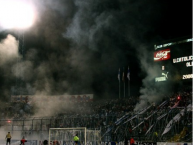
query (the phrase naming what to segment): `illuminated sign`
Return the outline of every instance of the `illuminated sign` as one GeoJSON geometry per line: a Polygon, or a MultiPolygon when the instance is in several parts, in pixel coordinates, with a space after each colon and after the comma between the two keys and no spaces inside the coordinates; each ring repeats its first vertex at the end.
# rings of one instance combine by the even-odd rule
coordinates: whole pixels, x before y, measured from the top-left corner
{"type": "Polygon", "coordinates": [[[187,75],[183,75],[182,79],[192,79],[193,78],[193,74],[185,74],[187,75]]]}
{"type": "Polygon", "coordinates": [[[174,58],[173,61],[173,63],[177,63],[187,61],[193,60],[193,55],[189,56],[187,56],[178,58],[174,58]]]}
{"type": "Polygon", "coordinates": [[[166,60],[170,59],[170,49],[164,49],[166,50],[162,50],[155,52],[154,53],[154,61],[159,61],[166,60]]]}
{"type": "Polygon", "coordinates": [[[166,81],[166,78],[164,77],[156,77],[155,80],[155,82],[166,81]]]}
{"type": "Polygon", "coordinates": [[[172,42],[160,45],[154,45],[155,51],[157,49],[166,47],[174,45],[188,42],[192,42],[193,40],[193,38],[188,38],[190,39],[181,40],[183,41],[172,42]]]}
{"type": "Polygon", "coordinates": [[[187,62],[186,65],[188,67],[192,67],[193,65],[193,61],[191,62],[187,62]]]}
{"type": "Polygon", "coordinates": [[[193,59],[192,46],[193,38],[189,39],[175,39],[178,41],[170,41],[170,43],[161,43],[161,45],[157,45],[154,52],[154,65],[158,66],[159,68],[157,69],[158,75],[157,73],[154,79],[155,84],[167,84],[172,83],[179,84],[188,83],[186,84],[192,83],[193,79],[193,59]],[[164,76],[165,75],[161,73],[163,72],[165,73],[169,72],[168,75],[164,76]]]}
{"type": "Polygon", "coordinates": [[[193,65],[192,61],[193,59],[193,55],[189,56],[188,56],[176,58],[173,59],[173,63],[185,62],[186,62],[186,65],[186,67],[192,67],[193,65]],[[190,61],[188,62],[185,61],[190,61]]]}
{"type": "Polygon", "coordinates": [[[168,78],[168,74],[169,72],[165,73],[162,73],[162,76],[161,77],[157,77],[155,78],[155,82],[166,81],[168,78]]]}

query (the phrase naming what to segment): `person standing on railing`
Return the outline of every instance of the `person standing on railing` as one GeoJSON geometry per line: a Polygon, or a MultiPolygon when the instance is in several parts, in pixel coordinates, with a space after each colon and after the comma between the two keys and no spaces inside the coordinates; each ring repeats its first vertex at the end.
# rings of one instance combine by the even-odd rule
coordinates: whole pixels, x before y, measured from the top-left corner
{"type": "Polygon", "coordinates": [[[128,145],[128,141],[129,139],[125,134],[125,138],[124,145],[128,145]]]}
{"type": "Polygon", "coordinates": [[[154,132],[154,141],[157,142],[158,138],[158,133],[156,132],[154,132]]]}
{"type": "Polygon", "coordinates": [[[6,140],[6,145],[10,144],[9,145],[11,144],[11,135],[9,131],[5,138],[6,140]]]}
{"type": "Polygon", "coordinates": [[[48,140],[45,139],[43,142],[43,145],[48,145],[48,140]]]}
{"type": "Polygon", "coordinates": [[[75,145],[78,145],[79,139],[78,134],[76,134],[73,139],[75,143],[75,145]]]}
{"type": "Polygon", "coordinates": [[[23,135],[23,138],[21,140],[21,145],[25,145],[25,141],[26,143],[27,141],[23,135]]]}
{"type": "Polygon", "coordinates": [[[135,145],[135,142],[132,136],[130,139],[130,145],[135,145]]]}

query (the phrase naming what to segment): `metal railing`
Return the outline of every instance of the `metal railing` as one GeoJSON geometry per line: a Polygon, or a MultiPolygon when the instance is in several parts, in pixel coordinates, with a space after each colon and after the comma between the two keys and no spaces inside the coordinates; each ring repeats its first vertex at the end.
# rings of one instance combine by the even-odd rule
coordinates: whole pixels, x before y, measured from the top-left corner
{"type": "Polygon", "coordinates": [[[138,113],[128,113],[128,117],[117,125],[115,123],[119,117],[118,114],[112,114],[104,116],[97,115],[81,116],[66,116],[68,115],[53,117],[54,116],[48,117],[38,117],[18,119],[0,119],[0,131],[20,132],[22,136],[30,136],[34,134],[38,135],[40,139],[48,135],[49,128],[61,128],[80,127],[84,126],[90,129],[101,129],[101,135],[103,136],[102,140],[109,141],[123,141],[126,137],[128,138],[132,136],[137,140],[150,141],[168,141],[177,134],[179,134],[183,131],[184,127],[188,127],[188,131],[192,130],[192,112],[186,112],[179,121],[172,125],[170,131],[162,136],[163,132],[170,120],[171,120],[180,112],[181,108],[175,108],[163,118],[159,120],[157,118],[163,114],[169,111],[166,109],[160,110],[154,114],[151,118],[147,119],[151,112],[147,112],[143,114],[139,115],[138,113]],[[130,121],[126,122],[126,120],[130,118],[136,115],[138,116],[130,121]],[[155,132],[157,132],[158,136],[155,136],[155,132]],[[148,133],[146,132],[150,129],[148,133]]]}

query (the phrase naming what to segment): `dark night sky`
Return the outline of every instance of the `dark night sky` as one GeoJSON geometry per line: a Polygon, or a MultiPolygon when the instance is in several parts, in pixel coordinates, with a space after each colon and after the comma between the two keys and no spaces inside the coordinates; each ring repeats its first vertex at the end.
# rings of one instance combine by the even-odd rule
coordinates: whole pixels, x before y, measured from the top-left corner
{"type": "MultiPolygon", "coordinates": [[[[0,55],[1,64],[0,65],[0,81],[1,99],[9,97],[14,86],[21,86],[27,90],[29,94],[42,93],[49,95],[74,94],[88,94],[93,93],[95,97],[104,98],[118,97],[118,81],[117,77],[119,67],[123,73],[123,66],[125,69],[125,73],[127,73],[127,68],[129,64],[131,75],[131,95],[138,95],[140,87],[143,86],[142,81],[147,76],[147,71],[143,69],[144,62],[152,64],[154,44],[176,38],[192,35],[192,1],[188,0],[183,2],[179,0],[175,1],[149,0],[96,0],[58,0],[57,2],[53,0],[49,0],[45,2],[41,2],[34,0],[34,4],[37,6],[38,18],[34,26],[25,31],[24,48],[24,59],[19,62],[10,55],[10,59],[3,60],[0,55]],[[16,73],[17,69],[20,72],[16,73]]],[[[2,30],[0,32],[1,44],[9,33],[18,39],[18,36],[16,32],[12,30],[2,30]]]]}

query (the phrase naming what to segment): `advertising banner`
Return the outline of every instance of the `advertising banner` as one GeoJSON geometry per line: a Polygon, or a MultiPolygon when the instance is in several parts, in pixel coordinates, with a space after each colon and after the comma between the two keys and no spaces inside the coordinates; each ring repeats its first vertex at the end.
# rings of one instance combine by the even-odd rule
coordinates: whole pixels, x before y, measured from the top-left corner
{"type": "Polygon", "coordinates": [[[157,143],[155,142],[144,142],[136,141],[136,145],[157,145],[157,143]]]}
{"type": "Polygon", "coordinates": [[[185,142],[157,142],[157,145],[192,145],[192,143],[188,142],[189,143],[185,142]]]}
{"type": "Polygon", "coordinates": [[[154,61],[161,61],[170,59],[170,49],[166,49],[162,50],[159,51],[155,52],[154,53],[154,61]]]}
{"type": "MultiPolygon", "coordinates": [[[[78,100],[78,101],[82,100],[86,100],[90,101],[93,100],[94,96],[93,94],[82,94],[78,95],[61,95],[51,96],[47,96],[48,99],[48,97],[51,98],[57,98],[62,101],[71,100],[78,100]]],[[[12,95],[11,98],[11,102],[23,102],[28,103],[32,101],[34,97],[35,98],[36,97],[38,101],[38,98],[34,95],[12,95]]],[[[41,100],[42,100],[41,96],[40,99],[41,100]]]]}

